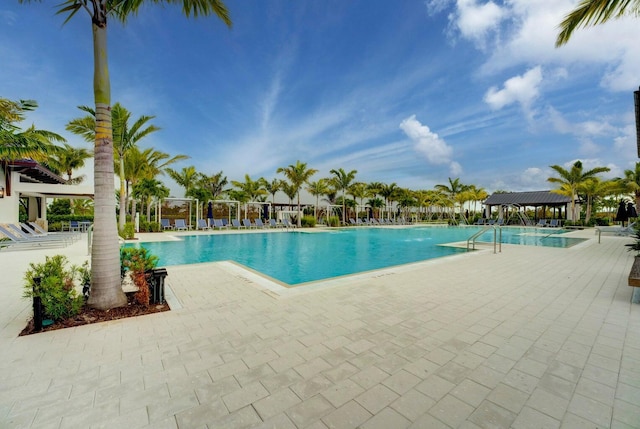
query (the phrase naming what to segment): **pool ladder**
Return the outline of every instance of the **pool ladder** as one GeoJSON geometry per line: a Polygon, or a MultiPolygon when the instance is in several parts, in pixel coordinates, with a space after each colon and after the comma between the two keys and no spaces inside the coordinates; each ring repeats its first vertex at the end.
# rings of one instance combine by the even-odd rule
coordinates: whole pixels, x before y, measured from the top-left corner
{"type": "Polygon", "coordinates": [[[477,232],[467,239],[467,251],[470,250],[470,246],[475,251],[475,244],[478,237],[482,235],[489,230],[493,229],[493,236],[494,254],[497,253],[497,248],[500,253],[501,251],[502,231],[502,227],[499,225],[490,225],[477,232]]]}

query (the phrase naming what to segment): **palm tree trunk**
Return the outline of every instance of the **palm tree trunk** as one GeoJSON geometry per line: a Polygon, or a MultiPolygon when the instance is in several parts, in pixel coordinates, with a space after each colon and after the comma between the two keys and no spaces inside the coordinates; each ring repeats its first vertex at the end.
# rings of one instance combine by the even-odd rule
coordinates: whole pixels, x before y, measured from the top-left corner
{"type": "Polygon", "coordinates": [[[298,212],[297,219],[297,224],[298,228],[301,228],[301,217],[300,207],[301,209],[300,202],[300,193],[298,190],[297,197],[297,208],[298,212]]]}
{"type": "Polygon", "coordinates": [[[123,156],[120,156],[119,168],[120,172],[120,187],[119,204],[120,206],[118,227],[121,232],[124,228],[126,220],[126,212],[127,214],[126,205],[125,180],[125,171],[124,160],[123,156]]]}
{"type": "Polygon", "coordinates": [[[88,304],[92,307],[105,310],[125,305],[127,301],[121,286],[118,236],[115,212],[115,200],[113,196],[114,165],[113,160],[113,142],[110,103],[110,87],[107,58],[106,22],[102,27],[92,22],[94,51],[94,93],[96,108],[96,125],[94,155],[94,227],[91,260],[92,277],[91,282],[91,292],[88,304]]]}

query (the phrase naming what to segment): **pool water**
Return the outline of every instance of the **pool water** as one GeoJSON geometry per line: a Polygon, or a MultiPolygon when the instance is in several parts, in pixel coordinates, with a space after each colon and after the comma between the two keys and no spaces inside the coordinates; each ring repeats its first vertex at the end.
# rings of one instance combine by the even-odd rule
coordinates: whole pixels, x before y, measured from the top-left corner
{"type": "MultiPolygon", "coordinates": [[[[180,241],[154,242],[125,245],[129,247],[145,247],[159,258],[159,266],[166,266],[230,260],[246,266],[289,285],[293,285],[452,255],[466,252],[466,249],[439,245],[446,243],[464,241],[481,229],[472,227],[417,227],[400,229],[392,228],[359,228],[330,230],[326,232],[295,232],[240,234],[221,234],[182,236],[180,241]]],[[[569,247],[584,240],[557,236],[562,230],[547,230],[527,228],[502,228],[502,243],[540,246],[569,247]]],[[[493,242],[493,230],[479,237],[478,242],[493,242]]]]}

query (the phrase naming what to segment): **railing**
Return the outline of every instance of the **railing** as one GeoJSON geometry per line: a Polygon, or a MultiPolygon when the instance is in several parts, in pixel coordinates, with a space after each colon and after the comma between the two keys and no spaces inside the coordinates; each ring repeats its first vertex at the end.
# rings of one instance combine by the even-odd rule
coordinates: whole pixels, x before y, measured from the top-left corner
{"type": "Polygon", "coordinates": [[[488,226],[477,232],[467,239],[467,250],[470,250],[470,244],[473,250],[475,250],[476,239],[491,229],[493,229],[493,236],[494,254],[497,253],[497,248],[500,253],[501,251],[502,231],[502,227],[499,225],[492,225],[488,226]]]}
{"type": "Polygon", "coordinates": [[[94,227],[92,223],[87,229],[87,235],[88,251],[88,255],[91,255],[92,247],[92,243],[93,227],[94,227]]]}

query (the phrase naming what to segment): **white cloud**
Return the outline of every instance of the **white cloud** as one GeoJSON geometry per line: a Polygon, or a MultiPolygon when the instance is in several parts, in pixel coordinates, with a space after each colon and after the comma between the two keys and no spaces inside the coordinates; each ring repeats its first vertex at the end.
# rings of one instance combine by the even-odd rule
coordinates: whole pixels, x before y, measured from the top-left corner
{"type": "Polygon", "coordinates": [[[461,165],[457,162],[456,161],[452,161],[449,167],[451,176],[454,177],[460,176],[463,173],[463,169],[461,165]]]}
{"type": "Polygon", "coordinates": [[[484,101],[494,110],[498,110],[517,101],[527,111],[531,104],[539,96],[539,86],[542,81],[542,71],[540,65],[521,75],[513,77],[505,81],[502,90],[492,86],[485,94],[484,101]]]}
{"type": "Polygon", "coordinates": [[[415,150],[422,154],[432,164],[443,164],[451,162],[451,158],[454,150],[442,139],[435,133],[430,130],[428,126],[422,124],[417,120],[414,114],[401,122],[400,127],[405,133],[414,143],[415,150]]]}
{"type": "Polygon", "coordinates": [[[489,32],[497,28],[502,20],[505,16],[505,12],[502,8],[491,1],[479,5],[476,0],[457,0],[457,13],[449,16],[453,25],[458,28],[463,37],[475,41],[482,47],[484,47],[486,37],[489,32]]]}

